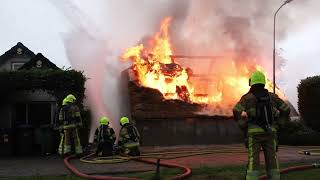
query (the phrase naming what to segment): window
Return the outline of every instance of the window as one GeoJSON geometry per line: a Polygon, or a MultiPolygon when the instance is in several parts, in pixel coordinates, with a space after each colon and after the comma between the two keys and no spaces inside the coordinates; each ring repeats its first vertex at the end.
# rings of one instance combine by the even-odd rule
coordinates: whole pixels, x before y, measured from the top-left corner
{"type": "Polygon", "coordinates": [[[42,125],[46,125],[51,124],[52,120],[52,103],[48,102],[32,102],[28,103],[19,103],[15,104],[15,117],[14,122],[15,126],[17,126],[27,124],[31,125],[35,128],[37,128],[41,126],[42,125]]]}
{"type": "Polygon", "coordinates": [[[22,62],[12,62],[11,66],[11,70],[17,70],[25,64],[22,62]]]}

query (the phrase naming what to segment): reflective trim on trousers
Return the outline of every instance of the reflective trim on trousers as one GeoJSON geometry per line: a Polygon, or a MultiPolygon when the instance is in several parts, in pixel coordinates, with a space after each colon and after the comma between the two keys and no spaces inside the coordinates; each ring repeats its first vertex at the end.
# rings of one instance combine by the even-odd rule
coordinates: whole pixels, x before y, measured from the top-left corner
{"type": "Polygon", "coordinates": [[[61,135],[60,140],[58,151],[59,154],[62,155],[64,154],[64,141],[65,137],[64,133],[60,133],[60,137],[61,135]]]}
{"type": "Polygon", "coordinates": [[[71,124],[67,125],[64,125],[63,128],[65,129],[72,128],[76,128],[78,126],[75,124],[71,124]]]}
{"type": "Polygon", "coordinates": [[[76,154],[82,154],[83,153],[82,148],[80,141],[79,134],[78,133],[78,129],[75,129],[74,132],[75,143],[74,141],[75,145],[75,150],[76,154]]]}
{"type": "Polygon", "coordinates": [[[130,143],[125,143],[124,146],[125,148],[129,148],[138,147],[140,145],[139,142],[128,142],[130,143]]]}
{"type": "Polygon", "coordinates": [[[69,145],[64,145],[63,152],[63,154],[66,154],[71,152],[71,146],[69,145]]]}
{"type": "Polygon", "coordinates": [[[248,172],[254,171],[253,170],[253,162],[254,164],[253,160],[254,162],[253,153],[253,139],[250,135],[248,138],[248,162],[249,160],[248,165],[247,173],[248,172]]]}
{"type": "Polygon", "coordinates": [[[277,141],[276,137],[274,137],[273,142],[275,154],[275,158],[274,156],[276,163],[276,167],[277,169],[275,170],[279,171],[279,167],[280,168],[278,160],[276,151],[277,147],[277,141]]]}
{"type": "Polygon", "coordinates": [[[246,180],[259,180],[259,171],[249,171],[248,169],[246,176],[246,180]]]}
{"type": "MultiPolygon", "coordinates": [[[[248,134],[263,133],[267,132],[263,129],[259,127],[255,128],[248,128],[248,134]]],[[[272,131],[275,132],[277,132],[277,130],[273,127],[272,126],[272,131]]]]}

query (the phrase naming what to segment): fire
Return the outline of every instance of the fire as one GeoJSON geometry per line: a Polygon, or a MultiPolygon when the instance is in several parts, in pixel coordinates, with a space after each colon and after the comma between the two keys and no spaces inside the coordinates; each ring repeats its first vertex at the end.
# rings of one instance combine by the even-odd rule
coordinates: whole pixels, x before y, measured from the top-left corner
{"type": "Polygon", "coordinates": [[[179,64],[174,63],[171,57],[172,53],[172,49],[169,36],[169,26],[172,18],[165,18],[161,24],[160,30],[154,37],[150,42],[150,46],[146,47],[142,44],[135,47],[130,48],[120,57],[124,60],[132,59],[133,63],[133,68],[139,80],[139,84],[142,86],[158,89],[164,96],[165,99],[178,99],[190,102],[192,102],[190,97],[191,97],[193,90],[191,86],[188,81],[189,75],[188,77],[187,69],[182,68],[179,64]]]}
{"type": "MultiPolygon", "coordinates": [[[[173,59],[173,49],[170,42],[169,29],[172,18],[168,17],[161,22],[160,31],[156,33],[147,45],[143,44],[133,47],[127,49],[125,53],[121,57],[122,60],[131,60],[133,64],[132,67],[138,80],[139,85],[159,90],[165,99],[176,99],[191,103],[195,103],[207,105],[211,113],[218,115],[230,115],[232,107],[242,96],[250,90],[248,80],[252,72],[258,69],[265,72],[262,67],[257,65],[237,64],[232,57],[227,55],[218,61],[220,62],[215,67],[216,75],[206,75],[199,77],[193,76],[190,68],[185,68],[173,59]]],[[[268,81],[266,87],[270,92],[273,88],[272,82],[268,81]]],[[[277,88],[277,93],[281,97],[286,97],[277,88]]]]}

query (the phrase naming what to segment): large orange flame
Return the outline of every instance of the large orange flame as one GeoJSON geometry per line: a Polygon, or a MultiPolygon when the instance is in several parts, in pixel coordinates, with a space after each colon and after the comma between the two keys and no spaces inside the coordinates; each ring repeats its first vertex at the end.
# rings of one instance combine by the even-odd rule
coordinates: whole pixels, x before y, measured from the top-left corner
{"type": "MultiPolygon", "coordinates": [[[[169,27],[172,19],[169,17],[163,20],[161,24],[160,31],[150,40],[150,44],[147,47],[142,44],[127,49],[125,53],[121,57],[122,60],[131,60],[133,64],[132,68],[136,74],[139,85],[156,89],[160,91],[165,99],[177,99],[191,103],[207,104],[211,113],[218,115],[229,115],[231,112],[232,106],[240,99],[242,95],[248,92],[249,88],[248,80],[251,73],[257,69],[265,72],[262,67],[257,65],[237,64],[232,60],[232,57],[224,56],[219,62],[219,66],[215,67],[218,74],[214,75],[206,75],[206,77],[197,77],[190,74],[191,70],[183,67],[172,59],[173,52],[170,41],[169,32],[169,27]]],[[[271,82],[268,80],[266,87],[271,91],[273,87],[271,82]]],[[[284,98],[284,95],[277,88],[277,94],[284,98]]]]}

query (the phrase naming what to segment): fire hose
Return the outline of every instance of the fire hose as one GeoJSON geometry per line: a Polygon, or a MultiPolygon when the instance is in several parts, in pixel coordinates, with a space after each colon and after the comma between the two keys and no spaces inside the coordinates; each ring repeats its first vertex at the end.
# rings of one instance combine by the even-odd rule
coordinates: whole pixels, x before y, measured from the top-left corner
{"type": "MultiPolygon", "coordinates": [[[[306,165],[297,166],[294,166],[286,168],[281,170],[280,172],[283,176],[283,174],[287,174],[291,172],[300,171],[308,170],[316,168],[320,168],[320,164],[316,163],[312,164],[306,165]]],[[[267,178],[267,176],[265,175],[261,176],[260,175],[259,180],[266,180],[267,178]]]]}
{"type": "MultiPolygon", "coordinates": [[[[283,174],[287,174],[291,172],[301,171],[314,169],[316,168],[320,168],[320,164],[318,163],[315,163],[311,164],[296,166],[292,166],[281,170],[280,172],[283,176],[283,174]]],[[[319,156],[320,154],[320,149],[306,149],[308,150],[304,150],[298,151],[299,154],[313,156],[319,156]]],[[[259,180],[266,180],[267,178],[267,176],[265,175],[259,177],[259,180]]],[[[308,147],[306,146],[299,146],[302,147],[308,147]]],[[[316,147],[318,148],[318,146],[313,146],[316,147]]]]}
{"type": "MultiPolygon", "coordinates": [[[[239,148],[230,148],[228,149],[213,150],[195,151],[184,151],[176,152],[150,153],[135,157],[127,156],[98,157],[92,158],[93,153],[80,159],[81,162],[98,164],[101,163],[118,163],[133,160],[149,164],[157,165],[157,161],[147,160],[144,158],[163,159],[172,159],[186,157],[201,155],[209,154],[224,153],[247,153],[239,148]]],[[[72,166],[68,161],[76,157],[71,156],[64,159],[64,161],[69,170],[70,170],[76,175],[80,177],[94,179],[107,179],[114,180],[112,179],[123,180],[131,180],[136,178],[117,177],[105,176],[95,176],[89,175],[82,173],[72,166]]],[[[170,178],[171,179],[183,179],[191,176],[191,169],[188,167],[176,164],[164,162],[160,162],[160,166],[171,168],[178,168],[184,170],[183,174],[170,178]]],[[[307,170],[315,168],[320,168],[320,164],[316,163],[313,164],[305,165],[289,167],[281,170],[280,173],[282,174],[286,174],[291,172],[307,170]]],[[[299,154],[309,155],[313,156],[320,155],[320,149],[312,149],[306,150],[299,151],[299,154]]],[[[265,175],[260,176],[259,180],[264,180],[268,177],[265,175]]]]}
{"type": "MultiPolygon", "coordinates": [[[[194,151],[168,152],[160,153],[151,153],[140,156],[135,157],[127,156],[118,156],[104,157],[94,158],[90,160],[93,154],[90,154],[80,159],[81,162],[90,163],[114,163],[125,162],[130,160],[134,160],[140,162],[157,165],[157,161],[148,160],[144,158],[165,159],[172,159],[200,155],[218,153],[245,153],[245,151],[241,151],[241,149],[237,148],[230,148],[223,150],[216,150],[194,151]]],[[[64,159],[64,163],[71,172],[80,177],[85,178],[101,180],[134,180],[138,178],[119,177],[103,176],[91,175],[85,174],[76,169],[69,161],[70,160],[75,158],[75,156],[69,156],[64,159]]],[[[173,180],[184,179],[191,176],[191,168],[177,164],[173,163],[166,162],[162,162],[158,164],[163,167],[174,168],[178,168],[183,170],[183,173],[168,179],[173,180]]]]}
{"type": "MultiPolygon", "coordinates": [[[[69,160],[75,158],[75,156],[69,156],[64,159],[64,162],[68,169],[77,176],[79,177],[91,179],[102,180],[139,180],[138,178],[118,177],[107,176],[103,176],[91,175],[85,174],[79,171],[73,166],[70,164],[69,160]]],[[[169,178],[169,180],[173,180],[184,179],[190,176],[191,176],[191,169],[188,167],[173,163],[163,162],[159,164],[161,166],[171,168],[178,168],[183,170],[184,172],[174,177],[169,178]]],[[[134,160],[141,162],[149,164],[153,164],[156,165],[157,163],[157,162],[150,160],[143,159],[139,158],[137,158],[134,160]]]]}

